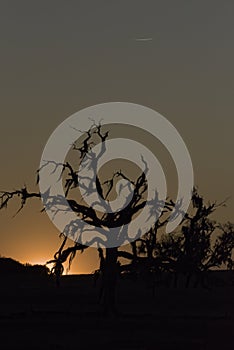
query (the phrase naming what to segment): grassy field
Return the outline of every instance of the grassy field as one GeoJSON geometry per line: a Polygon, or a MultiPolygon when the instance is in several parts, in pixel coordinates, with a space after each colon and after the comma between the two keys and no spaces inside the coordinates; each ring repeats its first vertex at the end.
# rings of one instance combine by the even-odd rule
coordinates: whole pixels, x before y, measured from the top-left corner
{"type": "Polygon", "coordinates": [[[0,286],[0,332],[1,338],[0,349],[7,350],[13,350],[80,349],[181,349],[191,350],[210,349],[234,349],[234,286],[230,283],[224,283],[222,278],[217,278],[217,282],[209,291],[199,288],[185,288],[181,285],[177,288],[157,287],[153,297],[152,290],[141,281],[120,280],[118,284],[117,297],[119,314],[116,318],[104,318],[101,313],[101,307],[98,301],[99,285],[94,286],[94,282],[91,276],[63,276],[60,288],[56,288],[55,283],[29,279],[23,282],[13,278],[5,280],[0,286]]]}

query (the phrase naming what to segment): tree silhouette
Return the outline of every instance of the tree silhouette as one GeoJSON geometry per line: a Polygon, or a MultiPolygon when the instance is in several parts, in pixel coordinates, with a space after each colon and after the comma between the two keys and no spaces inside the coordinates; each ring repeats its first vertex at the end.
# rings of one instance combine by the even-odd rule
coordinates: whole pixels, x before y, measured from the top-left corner
{"type": "MultiPolygon", "coordinates": [[[[109,133],[108,131],[103,131],[102,125],[94,123],[86,133],[82,140],[78,140],[72,147],[73,151],[76,152],[76,168],[69,162],[61,163],[57,163],[53,160],[46,160],[44,164],[37,172],[37,184],[40,180],[41,171],[46,167],[50,167],[53,173],[59,171],[59,177],[64,179],[64,185],[67,202],[65,202],[63,197],[52,195],[49,187],[44,193],[36,192],[29,192],[26,186],[21,189],[15,190],[11,192],[7,191],[1,191],[1,202],[0,209],[7,207],[9,201],[16,197],[20,197],[21,203],[18,212],[23,209],[28,199],[36,197],[43,199],[46,210],[53,210],[55,216],[61,210],[66,211],[71,209],[77,216],[77,220],[72,221],[65,227],[64,232],[60,232],[62,243],[59,249],[48,263],[53,263],[52,273],[56,276],[56,282],[59,287],[60,281],[60,277],[63,272],[63,264],[68,260],[70,265],[75,256],[77,251],[82,251],[92,244],[96,244],[101,259],[102,281],[102,298],[104,305],[104,310],[106,314],[115,312],[115,290],[119,268],[118,258],[124,257],[133,261],[136,256],[134,251],[135,243],[132,243],[132,253],[118,249],[123,243],[130,242],[129,233],[126,228],[133,218],[139,214],[146,204],[147,182],[148,165],[142,156],[143,171],[139,172],[135,179],[129,178],[121,169],[113,173],[110,179],[101,179],[98,174],[98,164],[101,158],[106,151],[106,143],[109,133]],[[67,246],[68,242],[67,237],[75,237],[78,225],[81,226],[81,219],[85,227],[79,227],[84,234],[88,226],[95,227],[96,232],[99,233],[99,228],[107,230],[104,238],[98,234],[87,244],[81,244],[76,239],[72,246],[67,246]],[[111,211],[110,199],[114,192],[116,184],[120,179],[124,180],[127,184],[127,189],[124,208],[115,212],[111,211]],[[89,195],[97,190],[99,195],[103,200],[103,212],[96,209],[98,203],[92,203],[92,206],[85,205],[74,190],[80,188],[89,195]],[[108,241],[114,238],[109,234],[110,228],[116,228],[116,232],[115,241],[118,236],[118,244],[114,247],[108,249],[108,241]],[[89,168],[95,176],[86,175],[85,165],[81,172],[79,167],[87,157],[89,160],[89,168]],[[93,152],[93,148],[96,144],[100,146],[98,152],[93,152]]],[[[153,212],[159,213],[164,204],[158,197],[155,191],[155,195],[150,204],[153,212]]]]}
{"type": "Polygon", "coordinates": [[[192,198],[192,208],[191,213],[187,213],[185,216],[179,232],[168,235],[163,235],[161,242],[157,246],[157,252],[161,259],[166,270],[173,273],[175,277],[174,284],[177,287],[178,277],[181,273],[186,276],[186,287],[188,287],[192,276],[196,278],[194,286],[200,284],[205,288],[205,277],[209,269],[215,268],[226,267],[231,268],[232,264],[232,252],[234,248],[234,235],[233,224],[229,223],[221,225],[215,221],[210,219],[211,214],[218,208],[226,203],[211,203],[205,204],[204,198],[199,195],[197,189],[194,187],[192,198]]]}
{"type": "Polygon", "coordinates": [[[36,192],[30,192],[26,186],[13,191],[1,191],[0,201],[0,209],[6,208],[12,199],[19,198],[21,202],[18,212],[23,209],[28,200],[35,197],[43,199],[45,209],[53,211],[55,216],[61,211],[65,212],[71,210],[76,214],[77,219],[71,221],[60,234],[62,242],[58,250],[48,264],[53,264],[51,272],[55,275],[57,287],[60,285],[60,278],[64,270],[64,264],[67,260],[70,266],[78,251],[82,252],[90,246],[95,245],[98,251],[100,259],[100,267],[95,276],[101,275],[102,280],[100,294],[100,299],[103,304],[105,314],[112,314],[116,312],[115,297],[117,280],[119,273],[128,271],[132,274],[143,276],[153,287],[155,293],[155,281],[160,279],[163,272],[172,272],[175,276],[175,286],[179,274],[186,274],[186,286],[188,286],[192,275],[196,275],[197,283],[204,285],[204,275],[210,268],[226,266],[229,270],[233,268],[232,252],[234,247],[234,235],[233,224],[229,223],[221,225],[211,220],[210,215],[220,206],[225,204],[210,203],[206,204],[195,188],[192,197],[192,212],[184,213],[184,217],[180,227],[180,231],[161,235],[172,209],[176,209],[173,215],[178,215],[180,211],[180,203],[174,203],[171,199],[164,202],[158,198],[157,191],[148,204],[156,218],[153,226],[143,235],[140,229],[136,233],[136,239],[132,240],[126,227],[144,208],[147,202],[147,181],[148,165],[142,156],[143,169],[131,179],[120,169],[112,174],[110,178],[100,177],[98,173],[99,162],[106,151],[106,141],[109,135],[109,131],[103,131],[102,125],[93,123],[90,128],[72,147],[76,157],[75,166],[71,162],[57,163],[53,160],[46,160],[44,164],[37,172],[37,184],[39,183],[41,172],[45,167],[49,167],[52,173],[58,172],[58,179],[63,179],[66,202],[63,196],[50,194],[50,187],[44,193],[36,192]],[[119,193],[125,188],[124,209],[111,211],[111,199],[116,195],[115,190],[117,183],[120,179],[126,181],[119,186],[119,193]],[[80,194],[80,189],[89,196],[97,191],[102,201],[88,206],[80,194]],[[96,233],[89,242],[83,240],[83,235],[90,231],[89,227],[95,228],[96,233]],[[113,236],[111,228],[115,229],[115,240],[118,244],[111,247],[113,236]],[[129,264],[122,265],[118,262],[121,257],[129,260],[129,264]],[[120,250],[121,245],[129,243],[130,249],[120,250]],[[76,237],[78,228],[81,232],[79,241],[76,237]],[[93,151],[95,145],[99,145],[98,151],[93,151]],[[74,242],[70,245],[68,238],[73,238],[74,242]],[[219,234],[216,239],[212,239],[218,230],[219,234]]]}
{"type": "MultiPolygon", "coordinates": [[[[178,231],[167,234],[164,233],[164,227],[167,222],[167,218],[163,212],[159,219],[151,229],[139,239],[132,243],[133,251],[131,264],[123,266],[122,270],[127,271],[132,275],[141,275],[153,288],[154,295],[157,283],[164,283],[163,276],[169,273],[174,277],[173,285],[177,288],[179,276],[183,275],[185,278],[185,287],[189,287],[192,277],[194,278],[194,287],[200,285],[205,288],[209,288],[206,280],[208,270],[220,268],[224,268],[233,269],[233,263],[232,254],[234,247],[234,226],[231,222],[221,225],[209,217],[221,206],[225,206],[225,202],[219,203],[210,203],[206,204],[203,197],[199,195],[197,189],[194,187],[192,197],[192,207],[188,214],[186,213],[178,231]]],[[[169,201],[166,205],[166,213],[174,207],[173,201],[169,201]]]]}

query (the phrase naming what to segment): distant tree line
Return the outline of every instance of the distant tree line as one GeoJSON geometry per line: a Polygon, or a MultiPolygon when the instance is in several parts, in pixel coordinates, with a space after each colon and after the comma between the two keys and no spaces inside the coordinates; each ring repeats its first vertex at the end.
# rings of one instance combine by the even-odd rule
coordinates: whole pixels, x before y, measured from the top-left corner
{"type": "Polygon", "coordinates": [[[0,257],[0,276],[7,275],[7,276],[20,274],[23,275],[33,275],[39,277],[43,277],[47,276],[51,273],[50,272],[49,268],[44,265],[38,265],[40,264],[32,265],[28,263],[24,264],[23,264],[11,258],[4,257],[0,257]]]}

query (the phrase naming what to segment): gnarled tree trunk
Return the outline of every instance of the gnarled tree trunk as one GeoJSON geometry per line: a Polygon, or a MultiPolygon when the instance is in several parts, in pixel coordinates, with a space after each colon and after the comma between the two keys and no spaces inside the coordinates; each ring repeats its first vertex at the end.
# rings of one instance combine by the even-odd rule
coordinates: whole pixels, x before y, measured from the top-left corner
{"type": "Polygon", "coordinates": [[[106,248],[106,253],[105,264],[103,272],[102,291],[102,297],[103,301],[104,313],[106,315],[111,315],[116,314],[116,290],[118,271],[117,257],[118,258],[117,252],[117,248],[106,248]]]}

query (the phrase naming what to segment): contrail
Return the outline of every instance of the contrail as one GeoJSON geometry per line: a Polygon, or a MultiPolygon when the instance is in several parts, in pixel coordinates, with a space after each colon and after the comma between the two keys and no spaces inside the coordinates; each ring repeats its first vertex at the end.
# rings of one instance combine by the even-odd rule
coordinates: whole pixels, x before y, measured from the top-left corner
{"type": "Polygon", "coordinates": [[[133,40],[138,41],[151,41],[154,39],[152,37],[148,37],[146,38],[136,38],[133,40]]]}

